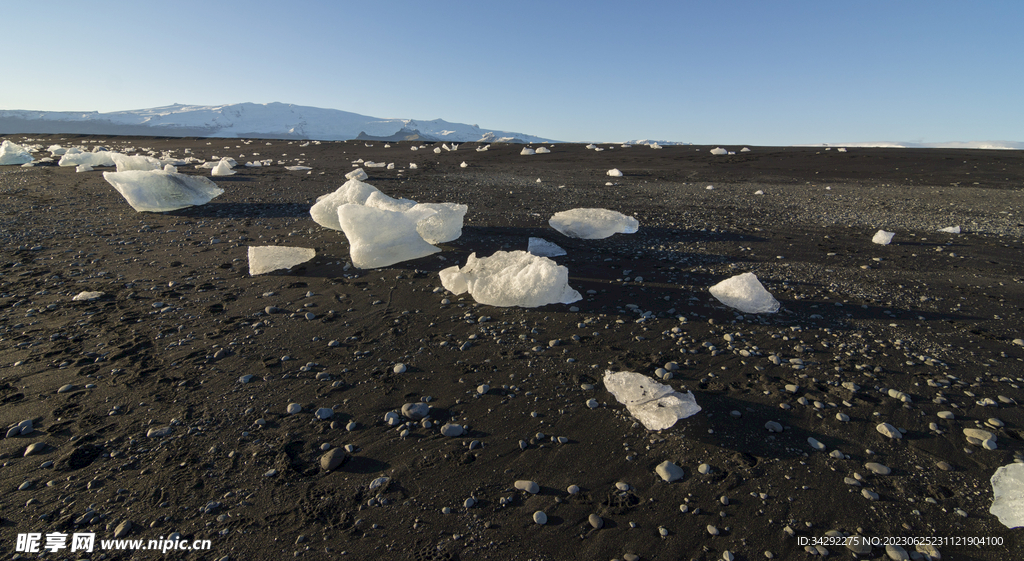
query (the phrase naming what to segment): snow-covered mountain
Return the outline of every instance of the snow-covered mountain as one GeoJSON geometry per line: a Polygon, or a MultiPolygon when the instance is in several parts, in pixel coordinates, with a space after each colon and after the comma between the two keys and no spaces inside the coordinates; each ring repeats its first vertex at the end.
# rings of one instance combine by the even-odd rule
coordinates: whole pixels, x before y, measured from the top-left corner
{"type": "Polygon", "coordinates": [[[864,142],[846,143],[803,145],[810,147],[834,147],[857,148],[937,148],[960,149],[994,149],[1017,150],[1024,149],[1024,142],[1010,141],[962,141],[933,143],[881,141],[877,142],[864,142]]]}
{"type": "Polygon", "coordinates": [[[174,105],[155,108],[105,113],[93,112],[59,112],[16,110],[0,110],[0,134],[23,133],[65,133],[114,135],[191,136],[222,138],[238,138],[242,137],[323,140],[373,139],[472,142],[553,142],[536,136],[511,132],[483,129],[475,125],[452,123],[442,120],[382,119],[339,110],[280,103],[259,104],[241,103],[218,106],[174,105]]]}

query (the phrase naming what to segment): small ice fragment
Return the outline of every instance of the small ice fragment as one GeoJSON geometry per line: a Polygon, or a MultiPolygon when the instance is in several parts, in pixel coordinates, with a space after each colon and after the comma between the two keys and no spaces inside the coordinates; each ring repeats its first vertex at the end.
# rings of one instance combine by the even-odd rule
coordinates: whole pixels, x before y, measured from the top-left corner
{"type": "Polygon", "coordinates": [[[1009,528],[1015,528],[1024,526],[1024,464],[1018,463],[1011,463],[997,469],[990,480],[993,491],[993,501],[989,510],[990,514],[995,515],[1003,525],[1009,528]]]}
{"type": "Polygon", "coordinates": [[[549,221],[549,225],[563,234],[569,237],[585,239],[602,239],[618,233],[632,234],[638,230],[639,224],[637,219],[612,210],[596,208],[578,208],[555,213],[549,221]]]}
{"type": "Polygon", "coordinates": [[[148,171],[133,170],[120,172],[104,172],[103,176],[127,201],[137,212],[166,212],[206,203],[225,192],[212,181],[204,177],[172,173],[162,170],[154,170],[148,171]]]}
{"type": "Polygon", "coordinates": [[[762,195],[764,194],[763,190],[759,190],[754,193],[756,195],[762,195]]]}
{"type": "Polygon", "coordinates": [[[744,313],[774,313],[779,310],[780,304],[763,286],[754,274],[748,272],[727,279],[709,288],[709,292],[717,299],[725,305],[736,309],[744,313]]]}
{"type": "Polygon", "coordinates": [[[254,276],[281,269],[288,269],[312,259],[315,255],[315,249],[298,247],[272,246],[249,246],[248,251],[249,273],[254,276]]]}
{"type": "Polygon", "coordinates": [[[873,243],[881,245],[889,245],[895,234],[895,233],[882,230],[878,230],[874,235],[872,239],[873,243]]]}
{"type": "Polygon", "coordinates": [[[469,293],[477,303],[503,307],[517,306],[530,308],[557,303],[568,304],[582,299],[581,295],[568,285],[568,269],[545,257],[536,256],[524,251],[497,251],[492,256],[477,258],[475,253],[470,255],[464,267],[453,266],[441,271],[440,276],[443,287],[455,294],[469,293]]]}
{"type": "Polygon", "coordinates": [[[368,176],[362,168],[358,168],[350,172],[345,175],[346,179],[351,180],[362,181],[367,180],[368,176]]]}
{"type": "Polygon", "coordinates": [[[461,168],[467,168],[468,166],[468,165],[464,160],[460,165],[461,168]]]}
{"type": "Polygon", "coordinates": [[[608,176],[617,177],[622,177],[623,173],[619,170],[616,168],[614,168],[606,172],[608,176]]]}
{"type": "Polygon", "coordinates": [[[552,242],[546,240],[542,238],[530,237],[528,240],[528,252],[534,255],[545,257],[552,257],[566,255],[567,253],[563,248],[552,242]]]}
{"type": "Polygon", "coordinates": [[[93,167],[86,164],[83,164],[76,166],[76,173],[89,172],[94,170],[94,168],[93,167]]]}
{"type": "Polygon", "coordinates": [[[740,152],[748,152],[752,151],[747,147],[745,147],[741,149],[740,152]]]}
{"type": "Polygon", "coordinates": [[[537,152],[535,150],[527,147],[525,147],[521,150],[520,155],[533,155],[537,152]]]}
{"type": "MultiPolygon", "coordinates": [[[[285,166],[285,169],[289,171],[302,171],[311,170],[312,168],[307,166],[295,165],[293,166],[285,166]]],[[[215,171],[216,173],[216,168],[215,171]]]]}
{"type": "Polygon", "coordinates": [[[937,230],[938,232],[954,234],[960,234],[961,230],[960,226],[954,226],[950,227],[941,228],[937,230]]]}
{"type": "Polygon", "coordinates": [[[236,172],[232,168],[230,161],[227,159],[220,159],[217,164],[212,170],[211,175],[214,176],[227,176],[234,175],[236,172]]]}
{"type": "Polygon", "coordinates": [[[104,292],[94,291],[83,291],[78,294],[72,298],[72,301],[89,301],[98,299],[104,296],[104,292]]]}
{"type": "Polygon", "coordinates": [[[607,370],[603,380],[606,389],[613,394],[618,401],[626,406],[630,413],[649,430],[662,430],[672,427],[677,421],[691,416],[701,411],[701,407],[696,402],[693,393],[688,391],[684,394],[675,391],[671,386],[660,384],[651,378],[635,372],[614,372],[607,370]]]}
{"type": "Polygon", "coordinates": [[[710,150],[710,153],[714,155],[724,155],[728,154],[728,151],[722,148],[718,147],[717,148],[710,150]]]}

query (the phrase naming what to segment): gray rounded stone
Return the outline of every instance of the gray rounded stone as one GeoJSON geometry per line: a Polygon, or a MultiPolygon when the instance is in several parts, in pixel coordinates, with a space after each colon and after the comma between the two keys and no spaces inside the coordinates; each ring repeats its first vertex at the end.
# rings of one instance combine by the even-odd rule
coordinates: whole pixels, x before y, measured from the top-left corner
{"type": "Polygon", "coordinates": [[[442,426],[440,431],[443,436],[450,437],[457,437],[462,435],[465,431],[461,425],[452,423],[449,423],[442,426]]]}
{"type": "Polygon", "coordinates": [[[666,460],[659,464],[658,465],[655,470],[658,475],[666,482],[671,482],[679,480],[684,477],[684,471],[682,468],[671,462],[666,460]]]}
{"type": "Polygon", "coordinates": [[[536,482],[528,480],[518,480],[514,482],[514,487],[519,490],[525,491],[532,494],[536,494],[539,492],[540,488],[536,482]]]}
{"type": "Polygon", "coordinates": [[[422,402],[417,402],[415,403],[407,403],[402,406],[401,411],[402,415],[411,420],[418,421],[428,416],[429,412],[429,405],[422,402]]]}
{"type": "Polygon", "coordinates": [[[596,514],[589,514],[588,520],[591,526],[595,529],[600,529],[604,526],[604,521],[602,517],[596,514]]]}
{"type": "Polygon", "coordinates": [[[333,471],[343,463],[347,456],[345,452],[342,448],[333,448],[321,456],[320,460],[320,464],[323,470],[328,471],[333,471]]]}
{"type": "Polygon", "coordinates": [[[539,525],[543,525],[547,523],[548,519],[547,515],[542,511],[536,511],[533,515],[533,519],[535,523],[539,525]]]}
{"type": "Polygon", "coordinates": [[[288,414],[296,414],[302,411],[302,406],[297,403],[291,403],[287,406],[286,410],[288,414]]]}

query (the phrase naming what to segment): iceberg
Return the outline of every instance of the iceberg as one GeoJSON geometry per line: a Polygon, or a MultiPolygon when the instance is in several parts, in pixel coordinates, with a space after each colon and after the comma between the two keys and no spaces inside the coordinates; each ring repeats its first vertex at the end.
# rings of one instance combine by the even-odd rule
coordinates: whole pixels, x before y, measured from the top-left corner
{"type": "Polygon", "coordinates": [[[165,212],[207,203],[225,191],[205,177],[191,176],[160,170],[143,171],[132,170],[120,172],[104,172],[103,176],[127,201],[137,212],[165,212]]]}
{"type": "Polygon", "coordinates": [[[421,258],[442,250],[426,242],[417,231],[415,219],[405,213],[376,208],[359,204],[347,203],[337,207],[338,223],[349,241],[351,260],[354,266],[365,269],[383,267],[404,261],[421,258]]]}
{"type": "Polygon", "coordinates": [[[998,518],[1000,523],[1009,528],[1015,528],[1024,526],[1024,464],[1018,463],[1011,463],[997,469],[990,480],[993,490],[993,502],[988,512],[998,518]]]}
{"type": "Polygon", "coordinates": [[[874,235],[872,239],[873,243],[881,245],[889,245],[895,234],[895,233],[882,230],[878,230],[874,235]]]}
{"type": "Polygon", "coordinates": [[[555,213],[549,221],[549,225],[561,233],[569,237],[585,239],[603,239],[617,233],[634,233],[638,230],[639,224],[638,220],[615,211],[595,208],[578,208],[571,210],[555,213]]]}
{"type": "Polygon", "coordinates": [[[541,238],[533,237],[528,238],[528,252],[534,255],[544,257],[554,257],[568,254],[563,248],[554,243],[541,238]]]}
{"type": "Polygon", "coordinates": [[[315,257],[315,250],[311,248],[276,246],[248,246],[249,275],[254,276],[281,269],[287,269],[308,261],[315,257]]]}
{"type": "Polygon", "coordinates": [[[781,305],[763,286],[754,274],[748,272],[727,279],[709,288],[710,293],[723,304],[745,313],[757,314],[762,313],[776,313],[781,305]]]}
{"type": "Polygon", "coordinates": [[[581,300],[582,296],[568,285],[568,269],[545,257],[536,256],[524,251],[498,251],[488,257],[477,258],[475,253],[470,255],[464,267],[453,266],[439,272],[443,287],[456,295],[468,292],[476,302],[488,305],[503,307],[517,306],[530,308],[557,303],[567,304],[581,300]]]}
{"type": "Polygon", "coordinates": [[[694,395],[689,390],[685,394],[675,391],[671,386],[660,384],[651,378],[635,372],[614,372],[606,370],[603,381],[605,386],[619,402],[624,404],[629,412],[649,430],[662,430],[672,427],[678,420],[687,418],[701,411],[701,407],[696,402],[694,395]]]}
{"type": "Polygon", "coordinates": [[[32,162],[33,158],[27,149],[15,143],[5,140],[0,145],[0,165],[20,165],[32,162]]]}
{"type": "Polygon", "coordinates": [[[62,167],[68,167],[82,165],[88,165],[94,167],[108,166],[112,167],[116,165],[110,152],[100,151],[102,152],[82,152],[72,153],[70,149],[59,161],[58,165],[62,167]]]}

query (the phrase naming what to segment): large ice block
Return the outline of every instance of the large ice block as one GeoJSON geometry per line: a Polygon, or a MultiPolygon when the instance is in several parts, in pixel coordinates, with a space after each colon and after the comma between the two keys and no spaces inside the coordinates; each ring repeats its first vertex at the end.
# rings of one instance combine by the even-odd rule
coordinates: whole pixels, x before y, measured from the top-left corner
{"type": "Polygon", "coordinates": [[[649,430],[662,430],[672,427],[677,421],[691,416],[701,411],[701,407],[696,402],[694,395],[689,391],[683,394],[674,390],[671,386],[660,384],[651,378],[635,372],[613,372],[609,370],[605,372],[603,381],[606,389],[613,394],[618,401],[626,406],[630,413],[649,430]]]}
{"type": "Polygon", "coordinates": [[[773,313],[778,311],[780,304],[763,286],[754,274],[748,272],[727,279],[709,288],[710,293],[717,299],[724,304],[745,313],[773,313]]]}
{"type": "Polygon", "coordinates": [[[164,212],[204,204],[223,193],[222,189],[206,177],[192,176],[160,170],[143,171],[133,170],[120,172],[104,172],[103,178],[119,192],[137,212],[164,212]]]}
{"type": "Polygon", "coordinates": [[[547,258],[534,255],[524,251],[499,251],[488,257],[477,258],[475,253],[470,255],[464,267],[454,266],[441,271],[440,276],[443,286],[455,294],[469,293],[479,303],[496,306],[536,307],[556,303],[568,304],[580,300],[582,296],[568,285],[568,269],[547,258]]]}
{"type": "Polygon", "coordinates": [[[549,225],[568,237],[587,239],[603,239],[617,233],[635,233],[640,225],[637,219],[612,210],[600,208],[578,208],[555,213],[549,221],[549,225]]]}

